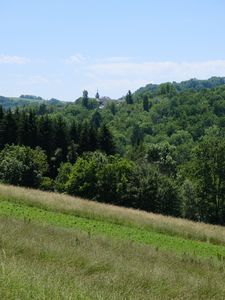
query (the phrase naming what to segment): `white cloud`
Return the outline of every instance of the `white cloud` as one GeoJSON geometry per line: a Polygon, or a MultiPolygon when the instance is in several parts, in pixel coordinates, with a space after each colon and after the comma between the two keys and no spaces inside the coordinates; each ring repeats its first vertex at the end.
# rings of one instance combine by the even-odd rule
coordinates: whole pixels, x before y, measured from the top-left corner
{"type": "Polygon", "coordinates": [[[109,57],[98,59],[96,59],[96,62],[99,63],[121,63],[133,61],[135,59],[134,57],[118,56],[112,56],[114,57],[109,57]]]}
{"type": "Polygon", "coordinates": [[[26,64],[30,62],[31,61],[27,58],[26,57],[14,56],[0,55],[0,64],[17,64],[21,65],[22,64],[26,64]]]}
{"type": "Polygon", "coordinates": [[[149,83],[160,83],[170,81],[178,81],[187,80],[191,78],[206,79],[212,76],[225,76],[225,60],[198,61],[194,62],[181,62],[167,61],[155,62],[153,61],[139,62],[126,59],[123,61],[121,57],[121,60],[113,60],[111,59],[90,64],[85,65],[83,71],[86,75],[87,79],[90,83],[90,89],[96,87],[110,93],[114,97],[118,97],[123,94],[129,89],[133,91],[149,83]]]}
{"type": "Polygon", "coordinates": [[[207,78],[214,75],[221,76],[225,75],[225,60],[214,60],[216,61],[194,62],[174,62],[170,61],[160,62],[143,62],[139,63],[135,62],[127,62],[105,63],[94,64],[87,66],[88,74],[93,77],[98,77],[102,78],[106,76],[110,77],[125,78],[127,79],[132,78],[140,79],[155,82],[171,81],[176,80],[178,81],[188,79],[195,77],[202,78],[207,78]]]}
{"type": "Polygon", "coordinates": [[[65,63],[70,64],[83,64],[86,60],[86,59],[83,55],[78,53],[79,54],[76,54],[72,56],[69,57],[69,58],[65,60],[65,63]]]}

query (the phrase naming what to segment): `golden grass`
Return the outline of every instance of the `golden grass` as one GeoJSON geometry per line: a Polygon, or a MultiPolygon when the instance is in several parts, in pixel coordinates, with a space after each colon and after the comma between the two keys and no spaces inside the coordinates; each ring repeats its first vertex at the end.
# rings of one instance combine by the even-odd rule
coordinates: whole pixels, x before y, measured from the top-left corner
{"type": "Polygon", "coordinates": [[[201,223],[194,222],[178,218],[174,218],[146,212],[138,210],[125,208],[96,202],[83,199],[77,197],[73,197],[63,194],[54,193],[5,185],[0,184],[0,198],[16,201],[26,202],[26,204],[38,206],[56,211],[93,218],[106,220],[113,222],[153,229],[157,231],[193,239],[219,244],[225,244],[225,228],[221,226],[217,226],[201,223]]]}

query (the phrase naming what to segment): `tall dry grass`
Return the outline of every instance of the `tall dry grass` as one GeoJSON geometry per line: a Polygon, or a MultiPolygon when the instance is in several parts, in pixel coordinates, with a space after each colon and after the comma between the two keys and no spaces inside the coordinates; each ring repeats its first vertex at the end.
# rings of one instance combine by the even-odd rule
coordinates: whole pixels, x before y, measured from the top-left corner
{"type": "Polygon", "coordinates": [[[214,265],[212,261],[201,261],[187,255],[179,257],[174,254],[129,242],[125,242],[104,237],[91,236],[78,231],[20,221],[9,218],[0,217],[0,299],[21,299],[25,300],[32,299],[44,300],[57,299],[166,299],[224,299],[225,291],[224,278],[225,274],[224,262],[214,265]]]}
{"type": "Polygon", "coordinates": [[[63,194],[54,193],[5,185],[0,184],[0,199],[6,199],[12,201],[24,202],[29,205],[39,206],[46,209],[63,212],[68,214],[72,214],[80,216],[84,216],[90,218],[106,220],[117,223],[133,226],[144,227],[145,229],[154,230],[172,235],[177,235],[182,237],[204,241],[217,244],[225,244],[225,228],[221,226],[217,226],[201,223],[194,222],[178,218],[169,217],[137,210],[99,203],[83,199],[77,197],[73,197],[63,194]]]}

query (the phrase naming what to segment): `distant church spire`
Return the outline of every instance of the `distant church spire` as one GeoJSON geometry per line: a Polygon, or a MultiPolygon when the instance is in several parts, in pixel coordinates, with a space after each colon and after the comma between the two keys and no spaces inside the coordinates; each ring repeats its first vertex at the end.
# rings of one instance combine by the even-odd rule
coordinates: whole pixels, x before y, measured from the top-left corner
{"type": "Polygon", "coordinates": [[[98,90],[97,91],[95,98],[98,100],[100,99],[100,96],[98,90]]]}

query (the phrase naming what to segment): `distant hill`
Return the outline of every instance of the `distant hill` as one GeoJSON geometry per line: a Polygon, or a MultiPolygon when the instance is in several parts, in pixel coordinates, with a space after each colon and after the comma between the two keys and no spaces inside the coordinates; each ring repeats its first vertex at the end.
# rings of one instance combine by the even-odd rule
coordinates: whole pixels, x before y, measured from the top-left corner
{"type": "Polygon", "coordinates": [[[44,104],[44,103],[49,105],[60,106],[64,106],[65,102],[54,98],[52,98],[48,100],[46,100],[39,96],[27,95],[22,95],[19,97],[10,97],[0,96],[0,106],[1,106],[5,109],[13,109],[17,107],[38,106],[36,105],[44,104]]]}
{"type": "Polygon", "coordinates": [[[33,98],[21,97],[18,98],[14,97],[8,97],[0,96],[0,105],[5,109],[12,109],[18,107],[22,107],[35,103],[39,104],[43,102],[45,101],[41,98],[42,99],[33,98]]]}
{"type": "MultiPolygon", "coordinates": [[[[195,91],[199,91],[203,89],[210,89],[225,85],[225,77],[211,77],[210,79],[204,80],[199,80],[195,78],[185,81],[183,81],[179,83],[176,82],[168,83],[169,84],[176,88],[177,92],[187,91],[188,90],[195,91]]],[[[137,96],[144,93],[149,92],[153,94],[157,93],[158,90],[161,85],[162,84],[149,84],[144,87],[139,88],[134,94],[137,96]]]]}

